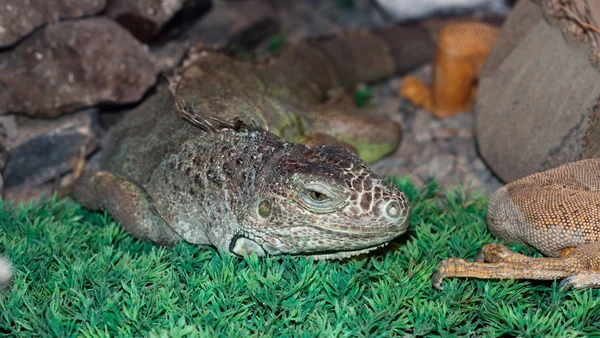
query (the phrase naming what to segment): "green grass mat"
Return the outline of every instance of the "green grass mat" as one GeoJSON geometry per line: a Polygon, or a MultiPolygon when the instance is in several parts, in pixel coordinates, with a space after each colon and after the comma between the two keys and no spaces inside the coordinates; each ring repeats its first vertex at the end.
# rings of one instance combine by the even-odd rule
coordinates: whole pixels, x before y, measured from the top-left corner
{"type": "Polygon", "coordinates": [[[452,256],[472,259],[479,247],[494,240],[485,227],[485,197],[464,198],[460,190],[441,193],[433,184],[422,190],[415,189],[405,178],[397,183],[410,197],[414,209],[410,232],[396,241],[387,249],[369,257],[347,261],[314,261],[305,258],[241,259],[185,244],[170,248],[161,248],[135,240],[122,231],[107,214],[90,212],[71,201],[47,202],[37,206],[14,208],[4,204],[0,213],[0,250],[16,265],[16,276],[11,288],[0,294],[0,335],[15,336],[33,335],[66,337],[129,336],[191,337],[198,336],[260,337],[277,336],[322,337],[473,336],[594,336],[600,331],[600,290],[560,290],[556,282],[494,281],[445,279],[443,292],[432,289],[430,278],[440,260],[452,256]]]}

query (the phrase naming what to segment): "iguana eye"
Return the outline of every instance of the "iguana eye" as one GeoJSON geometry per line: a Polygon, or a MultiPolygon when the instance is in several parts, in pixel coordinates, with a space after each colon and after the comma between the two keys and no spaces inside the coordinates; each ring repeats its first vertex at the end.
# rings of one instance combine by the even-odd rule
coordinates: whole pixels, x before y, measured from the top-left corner
{"type": "Polygon", "coordinates": [[[311,198],[316,201],[322,201],[328,198],[329,197],[325,194],[317,191],[309,191],[308,193],[311,198]]]}
{"type": "Polygon", "coordinates": [[[328,213],[336,211],[340,207],[344,205],[347,200],[340,190],[336,186],[319,182],[311,181],[308,182],[304,181],[300,187],[299,186],[297,196],[299,197],[296,201],[306,209],[315,213],[328,213]]]}

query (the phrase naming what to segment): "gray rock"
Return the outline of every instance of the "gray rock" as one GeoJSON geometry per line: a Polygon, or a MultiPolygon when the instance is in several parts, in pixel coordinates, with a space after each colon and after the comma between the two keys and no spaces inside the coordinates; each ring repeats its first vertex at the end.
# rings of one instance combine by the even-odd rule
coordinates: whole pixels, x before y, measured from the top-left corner
{"type": "Polygon", "coordinates": [[[68,0],[3,0],[0,4],[0,47],[5,47],[13,44],[36,29],[36,28],[48,23],[58,22],[60,20],[85,16],[97,13],[103,9],[106,4],[106,0],[80,0],[76,1],[68,0]]]}
{"type": "Polygon", "coordinates": [[[232,40],[250,30],[262,22],[272,20],[278,15],[273,7],[263,0],[246,0],[242,1],[215,1],[211,10],[204,16],[192,24],[190,28],[175,38],[153,45],[152,52],[156,58],[161,71],[166,73],[180,62],[189,48],[197,45],[221,47],[228,46],[232,40]]]}
{"type": "MultiPolygon", "coordinates": [[[[8,146],[9,138],[14,134],[15,126],[15,121],[14,116],[4,116],[0,118],[0,171],[5,165],[6,161],[8,158],[8,152],[9,144],[8,146]]],[[[1,174],[0,176],[0,194],[2,194],[4,187],[4,180],[1,174]]]]}
{"type": "Polygon", "coordinates": [[[232,37],[244,31],[260,22],[276,17],[277,13],[273,7],[265,1],[259,0],[246,0],[244,1],[215,1],[212,9],[187,32],[183,38],[198,43],[212,44],[223,46],[229,43],[232,37]]]}
{"type": "Polygon", "coordinates": [[[96,122],[96,110],[87,110],[78,113],[54,119],[33,119],[22,117],[17,118],[17,133],[15,137],[8,140],[9,157],[3,172],[5,187],[10,188],[26,185],[33,186],[50,181],[73,169],[80,157],[82,147],[87,155],[98,148],[96,122]]]}
{"type": "Polygon", "coordinates": [[[449,174],[453,171],[455,158],[453,155],[447,154],[440,154],[433,157],[430,162],[428,168],[428,173],[429,177],[434,177],[439,180],[443,180],[447,178],[449,174]]]}
{"type": "Polygon", "coordinates": [[[152,51],[159,59],[163,71],[179,61],[188,47],[200,44],[221,47],[241,47],[252,47],[243,49],[257,50],[259,54],[269,52],[269,41],[279,32],[285,32],[285,41],[291,43],[299,41],[308,37],[322,35],[330,33],[339,33],[356,28],[381,26],[386,24],[376,9],[369,0],[353,0],[354,8],[341,8],[337,1],[242,0],[235,1],[215,0],[213,4],[213,8],[203,17],[195,22],[189,29],[172,41],[155,46],[152,51]],[[253,46],[247,46],[247,41],[239,40],[253,40],[253,46]]]}
{"type": "Polygon", "coordinates": [[[5,166],[7,158],[8,158],[9,140],[15,136],[16,132],[16,124],[14,116],[1,116],[0,119],[0,170],[5,166]]]}
{"type": "Polygon", "coordinates": [[[34,204],[38,202],[41,197],[51,197],[56,190],[63,183],[55,182],[51,182],[38,185],[31,185],[17,186],[11,187],[4,189],[3,194],[3,198],[5,201],[9,201],[17,205],[22,204],[26,205],[33,202],[34,204]]]}
{"type": "Polygon", "coordinates": [[[0,113],[21,113],[33,116],[51,117],[83,107],[103,102],[116,103],[130,103],[139,100],[147,90],[155,81],[157,70],[154,58],[149,52],[146,46],[140,43],[121,27],[109,19],[101,18],[92,18],[83,20],[70,21],[48,26],[37,32],[13,49],[0,54],[0,113]]]}
{"type": "MultiPolygon", "coordinates": [[[[518,2],[504,24],[481,72],[475,105],[475,135],[480,153],[484,160],[503,181],[508,182],[577,160],[600,157],[600,64],[590,63],[596,56],[600,61],[600,53],[594,43],[584,43],[589,37],[581,31],[577,22],[555,12],[555,1],[522,1],[518,2]]],[[[596,9],[590,12],[591,22],[600,22],[600,1],[587,1],[596,9]]],[[[568,1],[570,3],[582,5],[584,1],[568,1]]]]}
{"type": "Polygon", "coordinates": [[[120,24],[133,34],[136,38],[142,41],[149,41],[160,31],[163,26],[181,10],[190,11],[194,11],[196,7],[210,7],[209,0],[112,0],[108,0],[106,11],[106,15],[110,17],[120,24]]]}

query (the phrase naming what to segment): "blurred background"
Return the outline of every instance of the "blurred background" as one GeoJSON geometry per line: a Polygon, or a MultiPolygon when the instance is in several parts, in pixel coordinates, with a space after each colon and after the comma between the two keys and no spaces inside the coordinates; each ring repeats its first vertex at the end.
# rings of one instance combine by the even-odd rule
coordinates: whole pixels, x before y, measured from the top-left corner
{"type": "MultiPolygon", "coordinates": [[[[268,55],[275,52],[281,45],[320,35],[341,34],[346,31],[397,24],[416,24],[426,19],[454,16],[475,19],[493,18],[498,26],[513,5],[512,1],[496,0],[242,0],[79,0],[4,0],[0,6],[0,161],[3,183],[0,187],[5,199],[27,202],[68,183],[77,159],[84,154],[92,167],[96,164],[105,133],[127,112],[152,95],[156,84],[167,79],[190,47],[205,46],[218,47],[239,57],[268,55]]],[[[492,191],[501,185],[478,157],[473,138],[473,117],[468,112],[440,118],[410,103],[398,93],[404,73],[383,82],[357,85],[373,114],[384,115],[401,124],[404,131],[403,141],[395,154],[375,164],[373,169],[380,174],[401,176],[409,175],[417,185],[423,185],[435,177],[445,187],[454,185],[459,181],[472,188],[492,191]]],[[[427,83],[431,76],[431,64],[409,73],[427,83]]]]}

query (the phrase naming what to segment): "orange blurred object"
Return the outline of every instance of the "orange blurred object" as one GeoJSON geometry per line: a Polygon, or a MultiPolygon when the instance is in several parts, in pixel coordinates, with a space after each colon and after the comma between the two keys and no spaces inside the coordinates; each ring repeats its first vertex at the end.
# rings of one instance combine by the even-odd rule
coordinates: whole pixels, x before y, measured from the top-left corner
{"type": "Polygon", "coordinates": [[[478,76],[485,60],[499,32],[499,28],[480,22],[460,22],[447,25],[440,30],[433,68],[432,89],[428,88],[419,80],[412,76],[405,77],[399,91],[399,95],[404,97],[412,103],[423,108],[431,111],[438,117],[445,117],[454,115],[471,109],[475,95],[478,76]]]}

